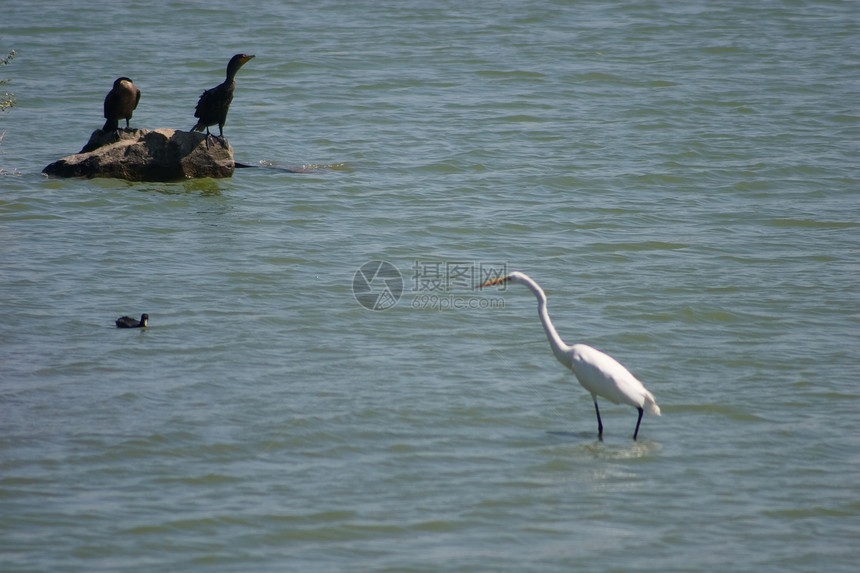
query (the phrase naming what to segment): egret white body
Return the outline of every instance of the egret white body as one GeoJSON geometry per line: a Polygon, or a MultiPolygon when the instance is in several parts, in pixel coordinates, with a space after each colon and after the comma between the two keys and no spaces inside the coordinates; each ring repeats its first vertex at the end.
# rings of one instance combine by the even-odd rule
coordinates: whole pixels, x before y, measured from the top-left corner
{"type": "Polygon", "coordinates": [[[594,348],[584,344],[567,345],[558,334],[549,316],[547,309],[547,298],[542,288],[529,275],[516,271],[504,277],[486,282],[480,286],[485,287],[503,283],[512,283],[525,285],[534,293],[538,301],[538,314],[554,354],[559,361],[573,371],[580,384],[592,394],[598,423],[598,436],[602,441],[603,427],[596,398],[600,396],[616,404],[626,404],[638,409],[638,418],[632,439],[637,440],[639,428],[644,411],[659,416],[661,412],[653,396],[638,379],[614,358],[594,348]]]}

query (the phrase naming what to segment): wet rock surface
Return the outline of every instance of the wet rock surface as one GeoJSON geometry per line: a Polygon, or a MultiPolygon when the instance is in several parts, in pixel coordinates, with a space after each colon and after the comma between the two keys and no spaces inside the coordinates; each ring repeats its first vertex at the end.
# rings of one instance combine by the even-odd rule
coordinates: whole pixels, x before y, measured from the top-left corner
{"type": "Polygon", "coordinates": [[[166,129],[147,130],[129,129],[121,129],[113,131],[95,130],[87,143],[79,153],[64,157],[46,166],[42,171],[47,175],[61,177],[106,177],[137,181],[168,181],[207,177],[216,178],[231,177],[235,168],[232,148],[225,139],[200,133],[166,129]]]}

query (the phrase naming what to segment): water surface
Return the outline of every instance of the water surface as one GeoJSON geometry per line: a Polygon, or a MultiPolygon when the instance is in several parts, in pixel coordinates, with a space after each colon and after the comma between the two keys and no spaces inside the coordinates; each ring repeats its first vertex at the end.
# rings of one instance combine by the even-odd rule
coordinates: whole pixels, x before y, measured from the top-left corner
{"type": "Polygon", "coordinates": [[[0,569],[11,571],[591,571],[853,571],[860,556],[858,329],[858,19],[854,3],[599,3],[319,2],[113,3],[96,10],[77,1],[34,6],[14,0],[4,3],[0,50],[19,52],[0,72],[19,101],[0,123],[0,497],[0,569]],[[232,179],[158,183],[46,179],[39,171],[52,160],[77,151],[103,122],[101,103],[116,76],[130,76],[143,93],[132,127],[190,129],[198,94],[221,81],[228,58],[239,51],[258,56],[242,69],[225,131],[239,161],[267,166],[237,171],[232,179]],[[605,441],[598,442],[591,398],[552,356],[526,288],[475,291],[451,279],[454,269],[526,271],[543,285],[560,335],[604,349],[630,368],[656,396],[664,416],[643,418],[639,442],[631,441],[636,411],[602,402],[605,441]],[[386,311],[366,310],[352,294],[355,270],[374,260],[387,261],[403,275],[400,299],[386,311]],[[116,330],[114,318],[145,311],[152,319],[145,330],[116,330]],[[269,166],[307,168],[296,175],[269,166]]]}

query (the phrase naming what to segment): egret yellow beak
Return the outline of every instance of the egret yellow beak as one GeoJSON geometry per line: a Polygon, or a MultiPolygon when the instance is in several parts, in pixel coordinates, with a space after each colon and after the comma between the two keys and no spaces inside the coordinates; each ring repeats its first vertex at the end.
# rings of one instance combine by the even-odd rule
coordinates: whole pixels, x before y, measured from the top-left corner
{"type": "Polygon", "coordinates": [[[487,281],[481,284],[478,288],[482,288],[496,285],[504,282],[509,278],[505,276],[487,281]]]}

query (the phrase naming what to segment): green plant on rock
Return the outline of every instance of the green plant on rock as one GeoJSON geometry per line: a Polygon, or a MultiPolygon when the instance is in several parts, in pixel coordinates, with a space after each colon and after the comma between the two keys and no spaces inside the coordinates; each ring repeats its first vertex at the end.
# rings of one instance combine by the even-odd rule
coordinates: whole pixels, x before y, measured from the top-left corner
{"type": "MultiPolygon", "coordinates": [[[[0,111],[6,111],[16,104],[16,99],[13,93],[2,93],[0,96],[0,111]]],[[[0,59],[0,65],[9,64],[16,54],[15,50],[11,50],[8,56],[4,59],[0,59]]],[[[0,88],[11,80],[7,78],[5,79],[0,79],[0,88]]]]}

